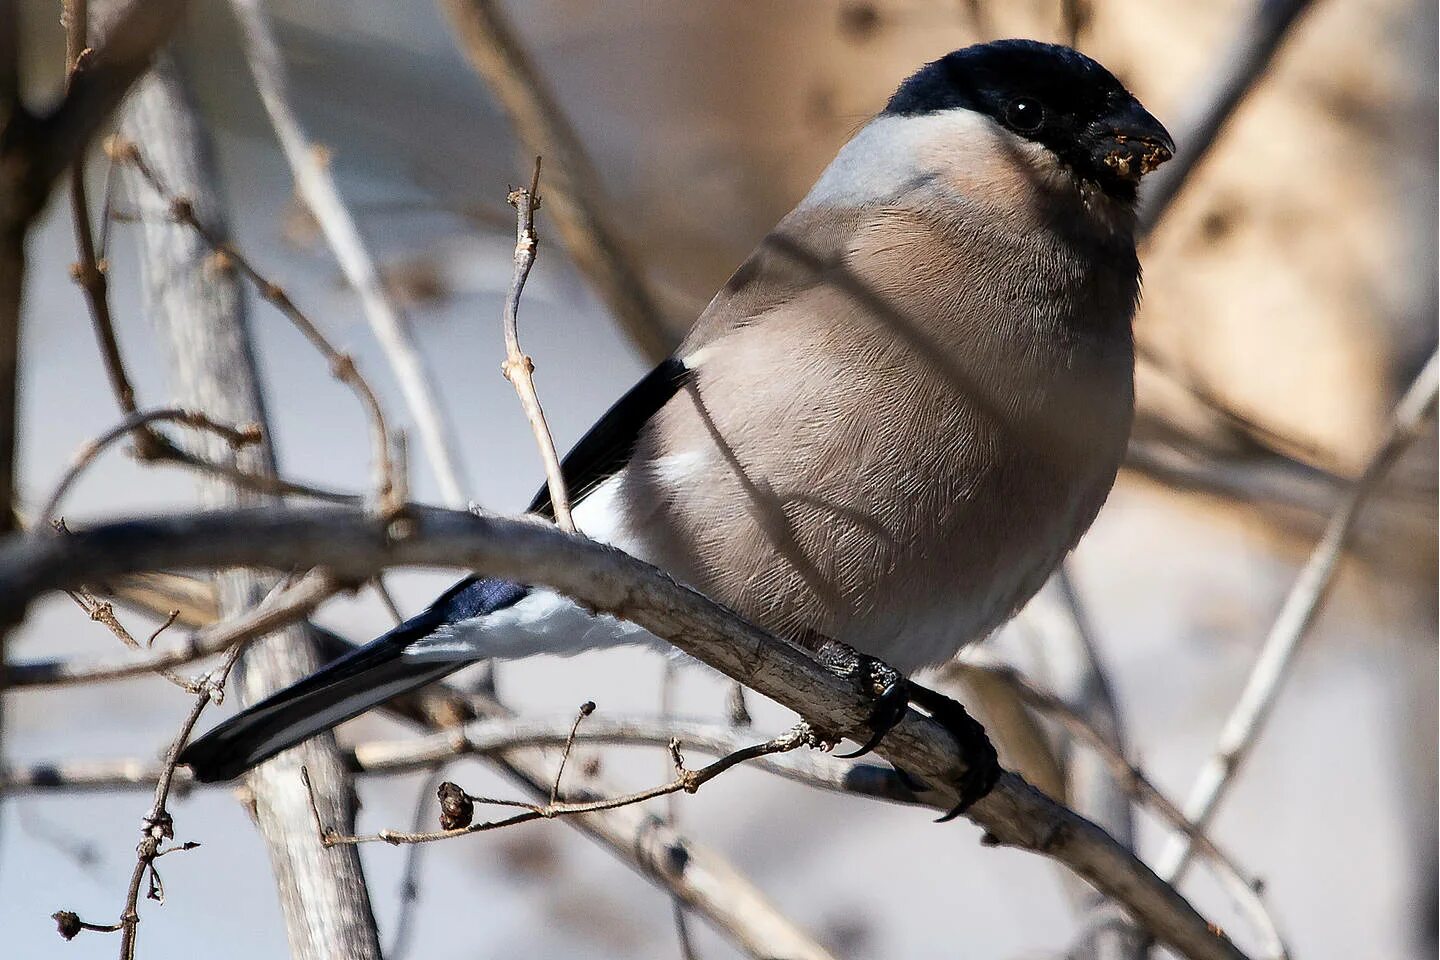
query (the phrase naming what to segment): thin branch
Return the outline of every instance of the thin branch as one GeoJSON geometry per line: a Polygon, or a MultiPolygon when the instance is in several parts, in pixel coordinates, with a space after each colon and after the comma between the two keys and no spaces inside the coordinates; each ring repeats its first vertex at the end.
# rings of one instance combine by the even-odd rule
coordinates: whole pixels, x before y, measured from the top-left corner
{"type": "MultiPolygon", "coordinates": [[[[159,635],[177,619],[180,613],[179,609],[172,610],[166,621],[153,633],[144,647],[127,630],[115,615],[113,606],[108,602],[100,600],[82,589],[68,591],[71,597],[92,620],[103,625],[126,646],[134,650],[147,649],[159,635]]],[[[157,668],[154,672],[173,684],[192,694],[199,692],[197,682],[182,677],[167,668],[157,668]]]]}
{"type": "Polygon", "coordinates": [[[537,444],[545,471],[547,486],[557,526],[568,532],[576,531],[560,460],[533,382],[533,363],[520,347],[518,331],[518,310],[520,298],[535,259],[538,242],[534,227],[534,214],[540,203],[538,192],[541,160],[536,157],[530,188],[511,191],[507,201],[516,209],[516,241],[512,282],[505,301],[503,322],[507,356],[502,366],[503,374],[516,391],[537,444]]]}
{"type": "Polygon", "coordinates": [[[553,806],[559,802],[561,782],[575,742],[576,736],[583,721],[594,713],[596,706],[593,701],[586,701],[579,709],[564,743],[562,752],[550,793],[550,805],[553,806]]]}
{"type": "Polygon", "coordinates": [[[642,272],[630,261],[617,234],[602,213],[604,190],[581,142],[495,0],[439,0],[465,55],[509,118],[519,138],[531,154],[546,157],[550,170],[546,194],[550,212],[564,247],[579,270],[588,278],[622,329],[645,357],[656,362],[668,355],[679,340],[667,326],[646,285],[642,272]]]}
{"type": "Polygon", "coordinates": [[[158,177],[135,144],[112,138],[106,149],[117,161],[129,163],[167,205],[174,221],[188,226],[226,263],[236,266],[255,287],[263,299],[275,306],[306,338],[328,362],[332,376],[351,390],[364,408],[371,428],[377,503],[383,513],[393,509],[392,499],[397,489],[396,466],[392,458],[391,440],[383,410],[374,391],[355,365],[353,358],[337,349],[303,311],[299,309],[284,290],[261,274],[239,250],[200,220],[193,205],[188,199],[175,196],[158,177]]]}
{"type": "Polygon", "coordinates": [[[147,431],[151,424],[162,422],[174,423],[211,433],[236,448],[259,442],[262,436],[257,425],[232,426],[220,423],[202,413],[178,408],[166,408],[148,411],[133,411],[119,424],[82,446],[73,458],[70,466],[57,484],[39,512],[38,523],[43,526],[52,523],[61,500],[81,474],[113,443],[133,433],[139,434],[147,431]]]}
{"type": "Polygon", "coordinates": [[[469,485],[455,452],[461,447],[433,385],[435,381],[415,340],[410,324],[387,291],[371,254],[340,193],[328,165],[319,158],[289,102],[285,66],[262,0],[232,0],[231,5],[244,34],[246,59],[262,101],[290,167],[299,194],[317,222],[386,357],[419,433],[444,503],[455,508],[465,506],[469,485]]]}
{"type": "MultiPolygon", "coordinates": [[[[1393,411],[1386,434],[1363,472],[1336,512],[1289,592],[1253,666],[1244,689],[1222,729],[1214,754],[1199,774],[1184,807],[1187,818],[1203,829],[1207,826],[1249,752],[1258,739],[1301,644],[1327,596],[1348,539],[1363,507],[1395,462],[1414,439],[1421,424],[1433,413],[1437,400],[1437,355],[1432,355],[1393,411]]],[[[1193,848],[1193,837],[1174,838],[1160,859],[1159,874],[1176,882],[1183,876],[1193,848]]]]}
{"type": "MultiPolygon", "coordinates": [[[[796,712],[818,730],[865,737],[871,705],[802,651],[780,641],[627,554],[540,523],[411,506],[402,525],[352,510],[271,508],[132,520],[80,531],[67,538],[31,539],[0,545],[0,625],[19,621],[32,597],[43,591],[147,569],[237,564],[277,568],[325,566],[343,577],[364,580],[390,565],[449,565],[553,588],[594,610],[629,620],[796,712]]],[[[1198,960],[1238,960],[1245,955],[1215,931],[1180,895],[1092,823],[1049,800],[1012,774],[1003,774],[993,791],[966,811],[996,842],[1038,852],[1062,861],[1121,904],[1142,926],[1183,954],[1198,960]]],[[[937,722],[910,711],[876,748],[879,755],[924,780],[949,801],[959,800],[955,786],[968,768],[953,740],[937,722]]]]}
{"type": "MultiPolygon", "coordinates": [[[[781,913],[749,879],[718,854],[668,825],[632,810],[620,809],[563,821],[600,844],[602,848],[671,897],[679,898],[749,956],[782,956],[796,960],[834,960],[833,956],[781,913]]],[[[512,714],[489,693],[460,690],[443,682],[391,701],[381,708],[397,717],[433,731],[450,731],[470,718],[487,717],[496,724],[515,720],[512,714]]],[[[111,579],[106,587],[115,597],[161,617],[167,605],[183,606],[182,618],[188,626],[212,625],[218,617],[213,585],[170,574],[146,574],[111,579]]],[[[820,786],[903,803],[915,803],[915,797],[887,765],[865,764],[849,767],[822,755],[796,753],[757,761],[762,764],[794,764],[796,772],[775,771],[820,786]]],[[[15,770],[9,781],[0,778],[0,794],[8,782],[17,790],[80,789],[127,786],[124,778],[107,782],[95,776],[126,772],[111,765],[73,761],[15,770]]],[[[492,765],[535,797],[547,797],[551,778],[549,760],[536,750],[514,749],[485,756],[492,765]]],[[[325,657],[336,658],[358,648],[312,625],[311,632],[325,657]]],[[[712,752],[719,755],[742,746],[737,737],[712,752]]],[[[346,761],[355,772],[364,772],[351,755],[346,761]]],[[[603,792],[604,786],[591,776],[588,783],[603,792]]],[[[719,733],[734,736],[737,732],[724,727],[719,733]]]]}
{"type": "MultiPolygon", "coordinates": [[[[72,218],[78,262],[72,266],[72,275],[84,292],[109,382],[122,413],[130,417],[137,412],[135,392],[126,371],[115,332],[108,297],[107,265],[98,257],[91,222],[85,175],[87,169],[83,152],[70,167],[70,194],[72,218]]],[[[62,0],[62,21],[66,30],[66,66],[67,90],[94,53],[88,48],[88,0],[62,0]]],[[[136,441],[142,449],[149,446],[149,431],[141,427],[136,441]]]]}
{"type": "Polygon", "coordinates": [[[1092,721],[1060,698],[1039,688],[1013,668],[1003,665],[954,661],[945,668],[946,672],[964,676],[976,671],[1009,685],[1029,707],[1060,724],[1067,734],[1085,746],[1105,764],[1118,787],[1189,839],[1213,866],[1215,873],[1240,911],[1247,916],[1261,939],[1264,956],[1283,959],[1288,953],[1274,920],[1258,894],[1260,883],[1244,874],[1231,858],[1218,848],[1198,826],[1189,820],[1149,778],[1117,749],[1105,731],[1096,728],[1092,721]]]}
{"type": "MultiPolygon", "coordinates": [[[[354,773],[373,775],[399,775],[421,770],[434,771],[440,763],[466,756],[495,757],[528,747],[561,747],[570,738],[573,720],[538,718],[488,717],[422,737],[391,741],[368,741],[343,751],[346,765],[354,773]]],[[[888,765],[865,762],[847,762],[816,751],[758,758],[752,767],[811,788],[903,805],[929,805],[944,810],[942,802],[926,803],[888,765]]],[[[747,731],[716,723],[659,717],[595,717],[576,733],[572,742],[592,746],[667,747],[676,739],[682,748],[722,757],[750,743],[747,731]]],[[[108,790],[153,783],[159,767],[137,759],[101,760],[82,759],[39,763],[7,769],[0,778],[0,796],[31,792],[108,790]]],[[[191,784],[187,776],[180,781],[187,786],[208,786],[191,784]]]]}
{"type": "Polygon", "coordinates": [[[165,671],[245,644],[309,613],[345,587],[342,583],[323,571],[313,570],[297,582],[270,595],[265,602],[237,617],[198,631],[180,648],[152,652],[142,658],[101,659],[92,661],[46,660],[9,664],[7,686],[11,688],[83,684],[121,679],[165,671]]]}
{"type": "Polygon", "coordinates": [[[670,746],[676,769],[675,777],[668,783],[622,795],[573,801],[553,801],[542,805],[477,797],[465,794],[467,803],[494,804],[523,807],[523,812],[496,820],[482,821],[429,832],[406,832],[387,830],[368,835],[343,835],[321,824],[318,809],[315,814],[322,842],[326,847],[381,842],[392,844],[426,843],[493,830],[542,819],[551,819],[625,807],[679,792],[695,793],[706,783],[730,769],[749,760],[791,751],[817,742],[808,724],[801,723],[786,733],[765,742],[736,750],[697,770],[686,769],[677,742],[672,740],[670,746]]]}
{"type": "Polygon", "coordinates": [[[136,860],[119,920],[114,926],[80,923],[77,930],[59,916],[74,917],[69,911],[60,911],[57,917],[61,936],[68,940],[80,929],[121,933],[120,960],[134,960],[140,916],[138,910],[142,884],[149,878],[147,898],[164,904],[164,888],[155,864],[160,857],[172,852],[191,849],[199,844],[188,843],[165,849],[164,842],[174,838],[173,820],[166,807],[175,783],[179,757],[202,713],[211,702],[220,698],[227,678],[243,651],[243,646],[237,645],[229,651],[224,661],[199,684],[194,701],[188,714],[166,752],[155,786],[152,806],[142,821],[141,838],[136,851],[136,860]]]}

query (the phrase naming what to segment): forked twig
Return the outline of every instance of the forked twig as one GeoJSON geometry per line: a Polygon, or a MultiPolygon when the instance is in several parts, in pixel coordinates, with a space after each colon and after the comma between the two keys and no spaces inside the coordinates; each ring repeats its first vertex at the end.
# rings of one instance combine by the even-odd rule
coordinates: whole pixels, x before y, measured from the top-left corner
{"type": "Polygon", "coordinates": [[[261,274],[233,244],[223,239],[199,218],[189,199],[175,196],[159,178],[135,144],[113,137],[107,143],[107,152],[119,162],[129,163],[166,203],[174,220],[191,228],[225,264],[237,267],[254,286],[261,297],[281,312],[328,362],[332,376],[351,390],[364,408],[371,428],[377,503],[382,513],[394,512],[400,505],[393,500],[397,489],[397,469],[392,457],[391,439],[383,410],[374,391],[358,370],[352,357],[336,348],[281,287],[261,274]]]}
{"type": "MultiPolygon", "coordinates": [[[[670,748],[676,769],[676,776],[667,783],[627,794],[579,801],[553,801],[541,804],[473,796],[452,784],[442,784],[440,788],[443,821],[457,824],[447,829],[420,833],[385,830],[370,835],[344,835],[324,825],[311,790],[311,810],[322,844],[327,847],[383,842],[393,845],[433,842],[507,827],[542,819],[553,819],[628,806],[679,792],[694,793],[703,785],[726,771],[749,760],[785,752],[816,743],[815,735],[803,721],[786,733],[766,742],[742,748],[696,770],[686,769],[677,741],[671,740],[670,748]],[[495,820],[468,822],[475,804],[519,807],[522,812],[495,820]]],[[[310,786],[309,772],[302,768],[302,775],[308,791],[310,786]]]]}

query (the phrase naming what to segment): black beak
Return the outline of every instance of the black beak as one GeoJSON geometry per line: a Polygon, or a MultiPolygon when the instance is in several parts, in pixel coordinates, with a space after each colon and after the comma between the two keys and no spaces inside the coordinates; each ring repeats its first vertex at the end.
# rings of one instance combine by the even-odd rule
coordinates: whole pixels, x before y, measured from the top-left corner
{"type": "Polygon", "coordinates": [[[1108,116],[1100,125],[1099,161],[1119,178],[1131,181],[1137,181],[1173,157],[1175,150],[1174,141],[1162,124],[1133,98],[1128,104],[1108,116]]]}

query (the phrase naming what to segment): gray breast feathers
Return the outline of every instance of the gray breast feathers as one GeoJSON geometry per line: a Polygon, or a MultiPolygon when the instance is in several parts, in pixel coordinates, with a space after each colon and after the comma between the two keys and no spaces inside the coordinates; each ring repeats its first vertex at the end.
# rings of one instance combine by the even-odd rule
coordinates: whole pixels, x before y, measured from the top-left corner
{"type": "Polygon", "coordinates": [[[1113,481],[1130,427],[1133,367],[1130,326],[1137,280],[1132,256],[1117,261],[1060,230],[1017,230],[973,207],[940,215],[912,206],[893,204],[873,208],[799,209],[781,224],[709,308],[682,350],[692,378],[645,429],[623,482],[648,554],[676,575],[772,629],[798,638],[816,633],[834,637],[907,670],[945,659],[962,644],[990,630],[1030,597],[1091,522],[1113,481]]]}

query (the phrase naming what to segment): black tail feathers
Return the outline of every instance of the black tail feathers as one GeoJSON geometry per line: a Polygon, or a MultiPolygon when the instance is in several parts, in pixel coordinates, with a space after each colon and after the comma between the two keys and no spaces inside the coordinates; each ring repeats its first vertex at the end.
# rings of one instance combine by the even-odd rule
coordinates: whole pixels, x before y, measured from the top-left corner
{"type": "Polygon", "coordinates": [[[275,694],[215,727],[183,750],[178,761],[188,765],[199,782],[214,782],[232,779],[277,754],[393,698],[440,679],[474,661],[463,657],[441,660],[406,657],[406,648],[448,623],[483,615],[513,604],[526,594],[525,588],[500,581],[469,578],[449,590],[428,609],[378,639],[330,663],[312,675],[275,694]]]}

